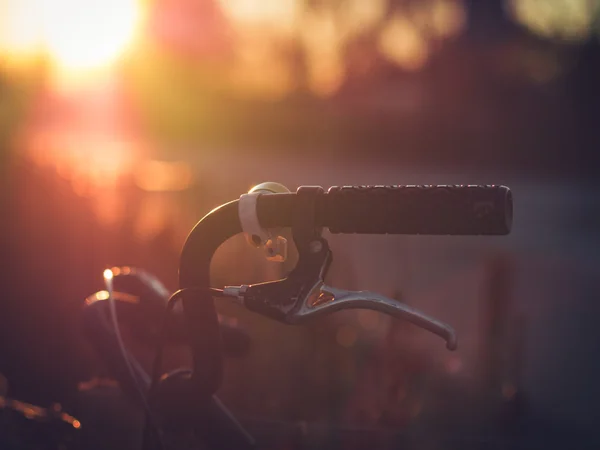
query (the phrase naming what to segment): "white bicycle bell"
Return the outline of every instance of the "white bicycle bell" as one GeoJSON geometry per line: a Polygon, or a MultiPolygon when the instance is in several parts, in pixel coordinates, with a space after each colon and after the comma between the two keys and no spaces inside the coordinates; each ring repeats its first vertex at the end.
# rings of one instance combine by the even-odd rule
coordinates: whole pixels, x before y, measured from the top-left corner
{"type": "Polygon", "coordinates": [[[264,249],[267,260],[275,262],[284,262],[287,258],[287,251],[288,245],[287,240],[280,234],[282,229],[266,229],[262,228],[258,219],[256,207],[257,199],[261,194],[284,193],[290,192],[290,190],[280,183],[272,182],[264,182],[253,187],[247,194],[243,194],[239,200],[239,214],[241,225],[247,241],[252,247],[264,249]]]}

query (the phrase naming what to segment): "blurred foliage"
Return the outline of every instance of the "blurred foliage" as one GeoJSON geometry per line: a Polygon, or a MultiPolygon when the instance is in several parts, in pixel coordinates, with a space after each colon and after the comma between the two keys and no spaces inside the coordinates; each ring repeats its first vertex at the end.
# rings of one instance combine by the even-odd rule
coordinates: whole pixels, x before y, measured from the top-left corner
{"type": "Polygon", "coordinates": [[[155,136],[171,141],[176,140],[196,141],[199,137],[208,142],[219,135],[220,143],[228,144],[228,136],[243,134],[250,139],[263,134],[278,135],[300,140],[310,140],[310,136],[294,136],[294,124],[301,120],[317,134],[324,126],[335,129],[337,120],[321,101],[338,94],[349,84],[372,83],[393,66],[413,71],[422,67],[442,41],[458,33],[464,25],[465,18],[461,3],[453,0],[430,0],[423,2],[393,2],[386,0],[367,2],[353,0],[309,2],[299,1],[243,1],[221,2],[218,12],[199,14],[181,1],[170,11],[170,4],[156,0],[153,5],[157,15],[169,18],[180,27],[188,20],[205,41],[190,50],[187,39],[185,43],[156,31],[155,19],[149,14],[145,23],[147,31],[126,62],[124,72],[148,126],[155,136]],[[264,123],[248,125],[246,119],[259,112],[264,123]],[[321,118],[310,118],[310,111],[320,105],[321,118]],[[216,24],[222,27],[220,32],[212,31],[216,24]]]}
{"type": "MultiPolygon", "coordinates": [[[[460,0],[432,0],[422,1],[374,0],[368,2],[357,0],[218,1],[219,8],[203,15],[182,5],[200,2],[180,0],[170,7],[187,16],[176,19],[179,25],[189,22],[189,28],[201,31],[191,34],[204,43],[191,49],[179,42],[147,32],[126,63],[126,76],[148,127],[154,136],[171,143],[179,141],[229,144],[234,142],[234,136],[246,142],[263,142],[265,138],[278,145],[294,142],[310,144],[314,136],[326,136],[335,141],[347,130],[362,125],[343,116],[344,106],[336,109],[335,101],[357,94],[382,95],[391,79],[401,82],[414,74],[422,79],[429,66],[440,60],[451,66],[456,51],[466,50],[475,59],[485,56],[480,65],[490,64],[498,77],[527,84],[543,84],[555,80],[574,65],[569,53],[577,53],[577,45],[593,37],[599,2],[583,0],[505,1],[506,16],[494,19],[511,26],[511,20],[532,33],[529,37],[524,33],[515,37],[514,24],[502,46],[491,46],[481,55],[459,40],[468,29],[472,6],[460,0]]],[[[151,3],[157,14],[166,15],[167,3],[156,0],[151,3]]],[[[151,30],[151,20],[145,24],[151,30]]]]}
{"type": "Polygon", "coordinates": [[[507,6],[515,20],[525,26],[532,32],[542,37],[564,42],[579,43],[591,37],[600,33],[600,0],[509,0],[507,6]]]}
{"type": "Polygon", "coordinates": [[[0,170],[4,171],[7,165],[6,160],[10,153],[17,130],[26,115],[28,108],[31,104],[31,100],[39,90],[43,83],[43,64],[39,60],[36,65],[36,70],[17,70],[13,67],[3,67],[2,60],[0,60],[0,170]]]}
{"type": "MultiPolygon", "coordinates": [[[[120,61],[121,72],[150,138],[168,145],[195,143],[230,145],[244,143],[287,145],[291,142],[311,145],[315,139],[337,142],[349,131],[363,127],[362,119],[348,116],[366,114],[361,107],[376,104],[393,113],[409,104],[419,104],[421,98],[445,87],[452,90],[470,68],[500,83],[543,85],[557,79],[575,65],[568,52],[576,54],[578,45],[591,39],[598,28],[599,0],[482,0],[475,3],[458,0],[142,0],[130,0],[126,9],[135,20],[135,25],[113,20],[118,1],[94,11],[99,16],[93,27],[96,36],[104,20],[107,35],[124,35],[135,29],[135,37],[128,43],[114,40],[113,47],[123,45],[120,61]],[[491,19],[506,29],[501,45],[498,41],[479,50],[467,37],[472,22],[481,21],[485,29],[491,19]],[[445,75],[431,78],[427,72],[442,64],[445,75]],[[343,102],[360,97],[361,105],[348,108],[343,102]]],[[[0,20],[0,54],[6,53],[7,44],[21,42],[10,38],[10,29],[22,30],[12,38],[35,40],[35,28],[21,36],[28,18],[41,23],[47,8],[36,0],[8,1],[1,5],[21,5],[1,10],[7,13],[0,20]],[[12,28],[1,26],[10,23],[11,10],[16,14],[12,28]]],[[[3,99],[0,132],[4,137],[18,120],[29,95],[20,94],[32,76],[21,63],[19,71],[10,70],[9,99],[3,99]]],[[[52,69],[64,71],[61,58],[73,48],[49,35],[45,49],[52,69]]],[[[94,50],[107,57],[105,46],[96,47],[97,37],[87,43],[84,23],[73,29],[82,40],[77,55],[89,44],[90,61],[94,50]]],[[[486,98],[476,87],[479,81],[471,80],[467,95],[486,98]]],[[[66,24],[61,20],[49,27],[64,38],[66,24]]],[[[82,21],[95,19],[76,8],[82,21]]],[[[7,68],[18,58],[9,50],[7,68]]],[[[69,2],[63,1],[59,12],[67,14],[69,2]]],[[[371,118],[381,124],[381,117],[371,118]]]]}

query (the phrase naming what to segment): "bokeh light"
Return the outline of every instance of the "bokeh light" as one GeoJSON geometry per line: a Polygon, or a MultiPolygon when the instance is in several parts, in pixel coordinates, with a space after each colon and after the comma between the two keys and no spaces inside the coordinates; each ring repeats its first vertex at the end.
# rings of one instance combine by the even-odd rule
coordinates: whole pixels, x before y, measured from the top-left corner
{"type": "Polygon", "coordinates": [[[600,2],[592,0],[546,0],[542,1],[534,0],[508,0],[508,6],[515,19],[536,34],[545,38],[550,38],[574,42],[580,42],[586,39],[594,32],[594,22],[598,20],[600,12],[600,2]]]}
{"type": "Polygon", "coordinates": [[[407,70],[418,70],[425,64],[429,56],[429,51],[426,39],[414,23],[402,16],[399,15],[392,18],[387,24],[380,35],[379,44],[379,48],[382,54],[389,59],[407,70]]]}
{"type": "Polygon", "coordinates": [[[193,174],[190,166],[187,162],[179,161],[172,162],[167,161],[150,160],[141,162],[134,171],[134,175],[137,186],[146,191],[156,191],[160,192],[171,191],[181,191],[189,188],[193,179],[193,174]]]}
{"type": "Polygon", "coordinates": [[[268,28],[269,31],[289,35],[295,27],[302,4],[297,0],[219,0],[218,2],[226,16],[238,27],[245,27],[263,29],[268,28]]]}

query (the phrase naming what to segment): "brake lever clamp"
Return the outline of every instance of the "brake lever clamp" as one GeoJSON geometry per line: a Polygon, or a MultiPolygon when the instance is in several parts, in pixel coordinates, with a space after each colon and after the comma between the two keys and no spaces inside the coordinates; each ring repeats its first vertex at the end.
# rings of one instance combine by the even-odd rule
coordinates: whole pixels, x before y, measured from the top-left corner
{"type": "Polygon", "coordinates": [[[406,320],[443,338],[449,350],[455,350],[457,346],[457,336],[452,327],[407,305],[379,294],[367,291],[349,291],[335,288],[325,285],[324,280],[332,260],[332,254],[327,241],[321,235],[322,230],[315,226],[315,211],[316,199],[324,191],[319,187],[301,187],[297,193],[298,202],[293,219],[292,232],[299,255],[298,264],[285,279],[246,286],[225,288],[224,295],[236,297],[248,309],[287,324],[298,324],[319,316],[346,309],[369,309],[381,312],[396,318],[406,320]]]}
{"type": "Polygon", "coordinates": [[[229,287],[223,292],[227,295],[230,291],[239,298],[248,309],[285,323],[297,323],[296,313],[301,307],[305,297],[311,293],[319,283],[323,280],[332,260],[332,255],[327,241],[321,236],[322,229],[315,227],[315,207],[317,197],[325,191],[320,187],[311,187],[305,186],[298,189],[297,194],[297,204],[292,221],[292,231],[294,242],[297,248],[299,257],[296,266],[285,279],[245,286],[233,291],[229,287]]]}

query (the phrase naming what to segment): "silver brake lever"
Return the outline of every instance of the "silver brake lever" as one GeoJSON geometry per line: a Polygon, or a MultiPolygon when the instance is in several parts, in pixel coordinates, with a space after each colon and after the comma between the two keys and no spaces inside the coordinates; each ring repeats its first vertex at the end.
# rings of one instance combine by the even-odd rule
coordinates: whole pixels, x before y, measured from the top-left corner
{"type": "Polygon", "coordinates": [[[455,350],[457,346],[457,339],[455,331],[452,327],[409,306],[400,302],[370,291],[350,291],[334,288],[319,281],[292,314],[293,318],[289,317],[293,322],[298,323],[305,321],[317,316],[328,314],[345,309],[368,309],[382,312],[397,318],[406,320],[441,337],[446,341],[446,345],[449,350],[455,350]]]}

